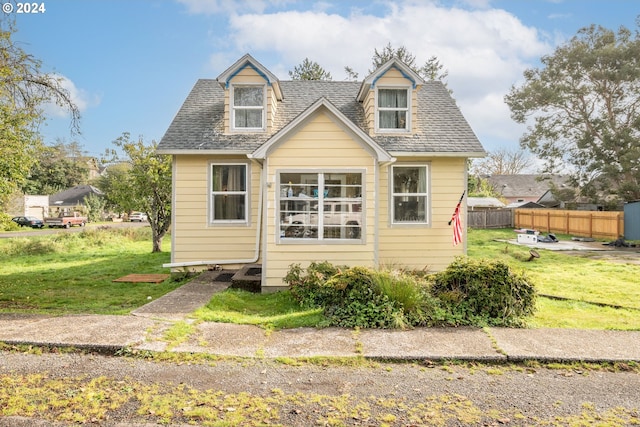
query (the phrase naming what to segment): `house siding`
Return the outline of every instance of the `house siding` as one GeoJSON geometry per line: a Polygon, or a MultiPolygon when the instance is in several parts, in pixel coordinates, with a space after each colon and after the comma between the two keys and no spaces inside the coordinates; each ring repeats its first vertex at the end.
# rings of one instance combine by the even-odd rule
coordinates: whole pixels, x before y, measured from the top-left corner
{"type": "Polygon", "coordinates": [[[265,258],[263,262],[263,290],[280,288],[287,285],[282,280],[288,271],[291,264],[298,263],[305,267],[314,261],[327,261],[337,264],[360,265],[373,266],[375,262],[374,249],[375,214],[376,210],[375,190],[376,160],[360,143],[356,141],[325,113],[318,113],[300,130],[278,146],[266,159],[267,183],[274,183],[268,193],[265,241],[265,258]],[[277,216],[278,201],[274,189],[280,171],[305,169],[312,171],[337,170],[363,171],[364,175],[363,199],[365,216],[365,223],[362,231],[363,241],[356,244],[342,242],[327,244],[320,242],[301,243],[295,242],[279,242],[279,226],[277,216]]]}
{"type": "MultiPolygon", "coordinates": [[[[429,189],[430,219],[429,225],[392,225],[390,215],[390,176],[391,166],[382,168],[379,181],[380,185],[379,232],[379,265],[384,266],[405,267],[415,269],[422,269],[426,267],[429,271],[441,271],[457,256],[465,255],[465,242],[454,247],[452,242],[453,238],[452,227],[448,224],[462,193],[466,188],[466,158],[413,158],[407,159],[399,158],[394,165],[427,163],[430,167],[429,189]]],[[[462,226],[466,226],[465,217],[462,226]]]]}
{"type": "Polygon", "coordinates": [[[177,155],[174,159],[174,183],[173,226],[172,235],[173,241],[172,262],[212,261],[212,264],[224,264],[227,260],[250,259],[255,255],[257,227],[259,223],[258,209],[261,167],[253,163],[248,163],[246,157],[214,157],[183,155],[177,155]],[[210,225],[209,220],[210,167],[211,163],[247,163],[250,172],[249,189],[249,201],[250,205],[248,225],[210,225]]]}

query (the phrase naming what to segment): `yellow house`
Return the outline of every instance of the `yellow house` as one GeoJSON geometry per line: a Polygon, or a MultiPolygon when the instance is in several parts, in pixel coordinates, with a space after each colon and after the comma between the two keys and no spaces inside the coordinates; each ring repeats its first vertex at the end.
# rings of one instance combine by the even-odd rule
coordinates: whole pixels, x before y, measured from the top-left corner
{"type": "Polygon", "coordinates": [[[233,270],[252,263],[262,265],[262,291],[276,291],[287,286],[282,280],[292,263],[305,266],[314,261],[328,261],[339,265],[392,266],[439,271],[466,251],[466,232],[460,244],[453,243],[452,215],[467,186],[467,158],[484,156],[485,151],[442,82],[425,81],[401,61],[390,60],[361,82],[305,81],[281,81],[251,56],[245,55],[215,79],[198,80],[158,145],[158,152],[173,155],[173,193],[172,268],[220,265],[233,270]]]}

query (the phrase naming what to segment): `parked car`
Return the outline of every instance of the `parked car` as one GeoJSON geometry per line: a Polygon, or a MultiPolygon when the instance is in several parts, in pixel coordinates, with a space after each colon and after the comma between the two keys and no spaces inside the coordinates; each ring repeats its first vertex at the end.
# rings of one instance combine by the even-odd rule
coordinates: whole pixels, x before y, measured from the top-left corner
{"type": "Polygon", "coordinates": [[[44,221],[35,217],[31,216],[20,216],[12,218],[12,221],[23,227],[28,226],[34,228],[43,228],[44,226],[44,221]]]}
{"type": "Polygon", "coordinates": [[[56,217],[49,217],[45,218],[44,223],[49,227],[60,227],[69,228],[75,225],[82,227],[84,227],[88,220],[87,217],[81,216],[77,211],[72,213],[61,213],[56,217]]]}
{"type": "Polygon", "coordinates": [[[129,216],[129,220],[132,222],[146,222],[148,219],[147,214],[140,212],[132,212],[129,216]]]}
{"type": "MultiPolygon", "coordinates": [[[[341,238],[358,239],[361,237],[362,207],[361,203],[328,201],[324,203],[323,213],[324,235],[325,238],[341,238]]],[[[306,213],[299,213],[288,218],[289,224],[292,224],[284,230],[284,237],[305,238],[317,238],[318,232],[318,209],[317,205],[311,206],[310,212],[306,213]]]]}

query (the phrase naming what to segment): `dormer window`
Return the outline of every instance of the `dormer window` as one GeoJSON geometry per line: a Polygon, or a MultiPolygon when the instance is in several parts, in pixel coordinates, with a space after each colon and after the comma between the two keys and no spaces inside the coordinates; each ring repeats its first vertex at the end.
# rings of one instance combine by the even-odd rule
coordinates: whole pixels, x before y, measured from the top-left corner
{"type": "Polygon", "coordinates": [[[232,98],[233,111],[232,116],[233,122],[232,127],[236,130],[259,130],[261,131],[265,129],[265,85],[233,85],[232,98]]]}
{"type": "Polygon", "coordinates": [[[379,88],[377,91],[377,128],[381,131],[410,131],[409,113],[410,109],[409,100],[409,89],[403,88],[379,88]]]}

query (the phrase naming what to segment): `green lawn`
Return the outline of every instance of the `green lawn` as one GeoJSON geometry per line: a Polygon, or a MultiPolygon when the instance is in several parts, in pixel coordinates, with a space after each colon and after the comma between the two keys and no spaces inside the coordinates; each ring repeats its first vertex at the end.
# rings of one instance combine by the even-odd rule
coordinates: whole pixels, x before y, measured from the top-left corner
{"type": "Polygon", "coordinates": [[[138,307],[178,287],[181,283],[168,280],[160,284],[140,283],[120,283],[111,281],[131,273],[169,273],[168,269],[163,269],[162,264],[169,261],[169,252],[151,254],[150,228],[121,230],[85,230],[80,233],[70,233],[24,238],[0,239],[0,312],[64,314],[81,313],[112,314],[126,314],[138,307]]]}
{"type": "MultiPolygon", "coordinates": [[[[516,238],[513,230],[479,230],[471,229],[468,234],[468,256],[474,258],[488,258],[505,260],[511,267],[523,270],[534,282],[540,294],[568,298],[574,301],[561,301],[539,298],[537,313],[530,323],[533,327],[547,327],[599,329],[640,330],[640,265],[624,264],[585,258],[566,254],[561,251],[537,250],[541,257],[530,262],[525,262],[529,257],[529,248],[497,241],[516,238]],[[589,303],[606,304],[625,307],[630,309],[617,309],[589,303]]],[[[560,240],[568,240],[570,236],[557,235],[560,240]]]]}
{"type": "MultiPolygon", "coordinates": [[[[80,233],[63,233],[49,236],[21,237],[19,232],[13,239],[0,239],[0,312],[66,314],[79,313],[124,314],[176,288],[182,283],[168,280],[161,284],[135,283],[116,283],[111,280],[132,273],[169,273],[161,265],[169,261],[169,247],[161,254],[151,254],[149,226],[138,229],[105,230],[89,228],[80,233]]],[[[497,241],[516,237],[512,230],[469,230],[468,255],[472,258],[502,259],[515,269],[524,270],[534,283],[539,293],[570,299],[563,301],[539,297],[537,314],[531,319],[530,326],[595,329],[640,330],[640,266],[587,259],[549,250],[540,250],[540,258],[528,263],[529,249],[497,241]],[[622,310],[593,303],[627,307],[622,310]]],[[[287,292],[267,295],[258,295],[235,291],[222,293],[214,297],[209,305],[195,313],[202,320],[257,324],[267,327],[313,326],[323,322],[318,310],[300,310],[287,292]]]]}
{"type": "MultiPolygon", "coordinates": [[[[516,238],[513,230],[468,230],[468,257],[473,258],[501,259],[515,269],[524,271],[537,287],[538,293],[571,299],[564,301],[539,297],[535,316],[529,322],[530,327],[631,330],[640,330],[640,286],[637,279],[640,275],[640,266],[593,260],[548,250],[539,250],[540,258],[529,262],[529,248],[498,241],[516,238]],[[592,303],[629,307],[627,309],[617,309],[592,303]]],[[[215,295],[209,305],[197,311],[196,316],[202,320],[256,324],[268,327],[282,327],[313,326],[317,324],[319,313],[311,313],[299,310],[286,298],[276,295],[258,295],[236,291],[215,295]]],[[[571,237],[559,235],[560,240],[571,237]]]]}

